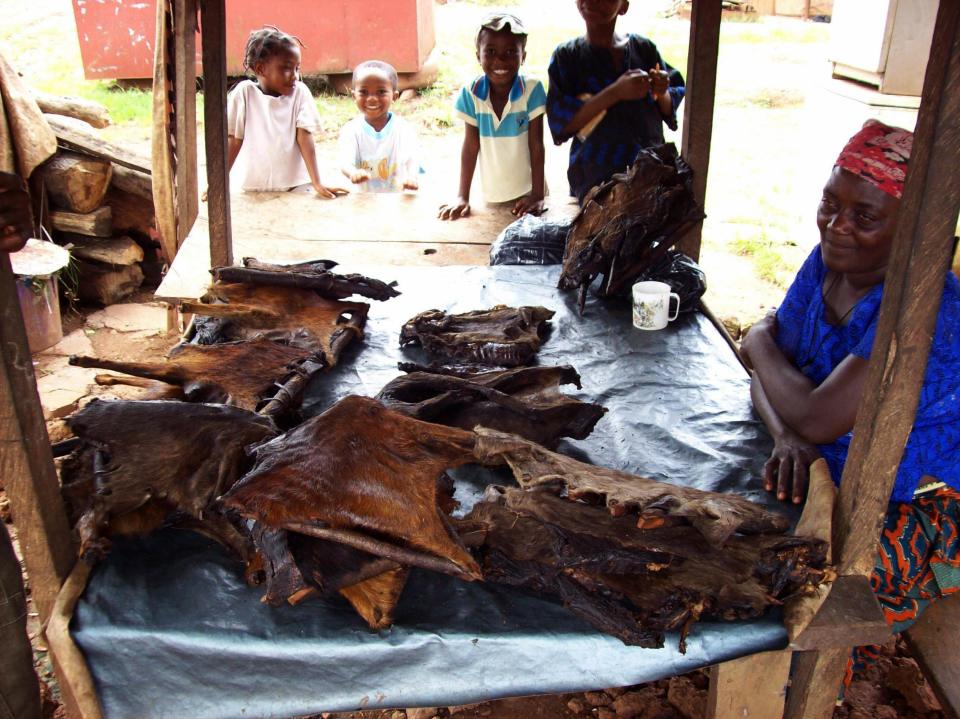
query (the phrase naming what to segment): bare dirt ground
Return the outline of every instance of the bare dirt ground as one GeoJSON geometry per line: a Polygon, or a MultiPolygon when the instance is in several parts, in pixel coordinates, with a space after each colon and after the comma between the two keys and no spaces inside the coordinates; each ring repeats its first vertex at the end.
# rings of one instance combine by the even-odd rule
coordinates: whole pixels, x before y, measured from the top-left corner
{"type": "MultiPolygon", "coordinates": [[[[912,127],[914,113],[910,110],[876,107],[851,99],[828,79],[823,51],[806,57],[787,47],[773,47],[763,59],[758,48],[747,45],[722,52],[718,76],[718,93],[702,262],[708,274],[708,302],[717,314],[747,326],[777,304],[792,273],[816,241],[813,216],[821,183],[841,143],[869,116],[912,127]],[[742,249],[751,243],[775,247],[783,261],[768,278],[758,276],[756,262],[742,249]]],[[[91,354],[122,361],[161,356],[178,340],[178,332],[165,330],[165,311],[146,289],[123,305],[107,308],[79,307],[64,313],[65,341],[35,358],[38,382],[48,416],[51,442],[67,436],[62,418],[94,396],[134,397],[140,390],[94,385],[94,371],[67,367],[67,354],[91,354]]],[[[431,719],[435,717],[534,719],[553,717],[597,717],[601,719],[697,719],[703,716],[707,686],[707,673],[700,671],[647,685],[583,693],[511,699],[468,706],[323,714],[336,719],[431,719]]],[[[0,33],[0,48],[27,78],[42,81],[55,58],[80,78],[71,4],[66,0],[0,0],[0,15],[8,19],[0,33]]],[[[879,664],[857,679],[835,718],[898,717],[938,719],[943,715],[912,659],[901,645],[891,642],[879,664]]],[[[459,132],[422,135],[423,154],[430,162],[437,194],[450,187],[458,166],[459,132]]],[[[46,716],[57,712],[56,685],[41,633],[33,617],[30,630],[35,642],[37,664],[48,698],[46,716]]],[[[107,139],[149,155],[149,129],[122,123],[105,132],[107,139]]],[[[548,145],[547,175],[556,202],[564,197],[566,149],[548,145]]],[[[466,2],[436,7],[438,25],[471,20],[486,9],[466,2]]],[[[525,0],[515,9],[536,28],[543,2],[525,0]]],[[[330,137],[319,139],[319,155],[330,173],[335,141],[330,137]]],[[[5,522],[11,521],[0,486],[0,514],[5,522]]],[[[773,18],[774,23],[798,22],[773,18]]]]}

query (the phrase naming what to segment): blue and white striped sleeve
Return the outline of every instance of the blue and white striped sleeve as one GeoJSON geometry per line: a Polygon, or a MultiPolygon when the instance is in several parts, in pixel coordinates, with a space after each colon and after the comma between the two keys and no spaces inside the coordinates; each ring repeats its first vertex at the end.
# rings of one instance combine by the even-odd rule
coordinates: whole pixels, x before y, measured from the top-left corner
{"type": "Polygon", "coordinates": [[[527,111],[529,119],[533,119],[542,115],[546,112],[546,93],[541,82],[535,79],[528,79],[531,86],[527,101],[527,111]]]}
{"type": "Polygon", "coordinates": [[[468,124],[474,126],[478,126],[478,121],[476,107],[473,97],[468,87],[463,87],[460,92],[455,103],[455,112],[468,124]]]}

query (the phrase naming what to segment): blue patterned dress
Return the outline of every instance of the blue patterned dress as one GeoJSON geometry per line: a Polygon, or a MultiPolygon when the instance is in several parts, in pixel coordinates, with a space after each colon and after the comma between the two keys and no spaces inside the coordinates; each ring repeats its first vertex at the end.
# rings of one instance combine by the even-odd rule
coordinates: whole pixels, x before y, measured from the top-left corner
{"type": "MultiPolygon", "coordinates": [[[[876,566],[871,581],[889,625],[897,632],[907,629],[932,600],[960,590],[960,480],[960,281],[948,272],[915,419],[896,478],[880,542],[876,566]],[[914,491],[925,474],[946,483],[948,487],[914,498],[914,491]]],[[[848,354],[868,359],[873,348],[883,287],[879,284],[858,301],[845,326],[834,326],[826,321],[822,287],[827,271],[818,245],[803,264],[777,313],[777,344],[801,372],[816,384],[821,384],[848,354]]],[[[834,481],[839,484],[852,437],[851,432],[830,443],[817,446],[830,468],[834,481]]],[[[846,681],[876,653],[876,647],[860,647],[854,652],[846,681]]]]}

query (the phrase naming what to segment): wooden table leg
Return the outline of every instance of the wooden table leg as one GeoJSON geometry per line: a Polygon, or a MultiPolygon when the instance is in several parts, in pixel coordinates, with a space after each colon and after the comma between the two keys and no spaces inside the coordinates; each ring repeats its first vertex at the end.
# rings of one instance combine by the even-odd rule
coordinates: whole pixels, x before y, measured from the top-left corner
{"type": "Polygon", "coordinates": [[[852,647],[832,648],[797,653],[790,689],[787,698],[787,704],[783,719],[828,719],[832,716],[843,675],[852,647]]]}
{"type": "Polygon", "coordinates": [[[710,683],[706,715],[707,719],[731,719],[748,717],[752,719],[780,719],[783,715],[786,691],[789,678],[792,652],[785,650],[755,654],[713,666],[710,671],[710,683]]]}

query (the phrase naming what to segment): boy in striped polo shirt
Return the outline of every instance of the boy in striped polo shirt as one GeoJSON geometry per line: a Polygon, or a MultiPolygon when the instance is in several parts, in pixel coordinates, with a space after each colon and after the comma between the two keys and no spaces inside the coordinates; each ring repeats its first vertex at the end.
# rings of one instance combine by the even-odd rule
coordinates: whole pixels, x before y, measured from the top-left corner
{"type": "Polygon", "coordinates": [[[511,14],[497,13],[484,17],[476,39],[477,56],[484,74],[462,89],[454,107],[466,124],[462,149],[459,194],[454,201],[441,207],[439,218],[452,220],[470,215],[470,189],[479,157],[484,200],[492,203],[513,202],[513,215],[538,214],[543,213],[544,178],[543,116],[545,112],[546,94],[541,82],[518,73],[525,56],[527,34],[520,20],[511,14]]]}

